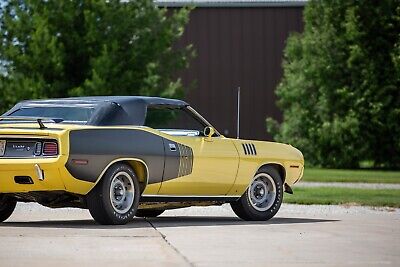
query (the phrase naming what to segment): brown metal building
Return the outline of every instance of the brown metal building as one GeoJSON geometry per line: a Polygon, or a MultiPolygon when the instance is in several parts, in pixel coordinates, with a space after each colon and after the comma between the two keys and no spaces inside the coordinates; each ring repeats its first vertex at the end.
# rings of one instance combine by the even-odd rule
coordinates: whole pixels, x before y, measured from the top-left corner
{"type": "Polygon", "coordinates": [[[180,44],[193,44],[198,55],[191,63],[190,68],[181,75],[183,82],[187,86],[195,82],[195,86],[187,94],[186,99],[220,131],[230,137],[236,137],[237,105],[237,87],[241,88],[240,138],[267,140],[271,138],[267,133],[265,119],[270,116],[280,120],[283,115],[276,105],[276,97],[274,92],[282,76],[282,59],[285,42],[291,32],[301,32],[303,28],[302,13],[306,0],[288,0],[284,1],[270,0],[218,0],[209,0],[177,1],[158,0],[156,4],[170,8],[176,8],[190,4],[197,6],[190,15],[190,20],[180,44]]]}

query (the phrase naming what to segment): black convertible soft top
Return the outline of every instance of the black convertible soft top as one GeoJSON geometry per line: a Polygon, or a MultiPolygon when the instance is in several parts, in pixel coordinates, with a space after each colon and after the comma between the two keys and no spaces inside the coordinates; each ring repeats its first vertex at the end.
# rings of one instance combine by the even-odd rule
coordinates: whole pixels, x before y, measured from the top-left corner
{"type": "Polygon", "coordinates": [[[144,123],[148,106],[157,106],[184,107],[188,106],[188,104],[181,100],[156,97],[134,96],[95,96],[91,97],[77,97],[40,100],[30,100],[20,102],[2,116],[9,116],[18,110],[25,108],[44,107],[89,107],[94,109],[92,116],[86,124],[91,125],[103,126],[112,125],[137,125],[142,126],[144,123]]]}

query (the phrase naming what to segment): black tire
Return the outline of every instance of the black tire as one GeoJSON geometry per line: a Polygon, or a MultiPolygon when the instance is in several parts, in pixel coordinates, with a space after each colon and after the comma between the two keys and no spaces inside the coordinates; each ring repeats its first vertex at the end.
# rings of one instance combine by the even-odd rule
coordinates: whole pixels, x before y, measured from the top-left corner
{"type": "Polygon", "coordinates": [[[152,217],[156,217],[162,214],[165,210],[148,209],[139,209],[136,213],[135,217],[147,217],[151,218],[152,217]]]}
{"type": "Polygon", "coordinates": [[[3,222],[9,218],[12,214],[15,209],[17,201],[3,194],[0,194],[0,222],[3,222]]]}
{"type": "Polygon", "coordinates": [[[279,174],[275,168],[271,167],[264,167],[259,170],[256,174],[248,188],[238,201],[231,203],[231,206],[236,215],[242,219],[248,221],[265,221],[271,219],[278,211],[282,203],[283,197],[283,185],[282,180],[279,174]],[[251,203],[249,192],[256,176],[262,178],[267,177],[269,181],[273,182],[268,178],[271,177],[275,186],[276,194],[274,200],[271,200],[269,205],[266,205],[267,210],[263,211],[257,210],[251,203]]]}
{"type": "MultiPolygon", "coordinates": [[[[105,225],[122,225],[127,223],[132,220],[135,215],[139,204],[140,194],[139,183],[135,174],[131,167],[125,164],[118,163],[113,165],[108,169],[99,182],[87,196],[87,202],[88,208],[92,216],[97,223],[105,225]],[[122,202],[128,199],[125,195],[120,195],[121,191],[128,192],[129,196],[129,202],[128,200],[124,209],[119,210],[113,202],[113,198],[121,197],[122,202]],[[126,186],[122,186],[120,188],[118,196],[116,192],[117,189],[113,189],[115,194],[112,196],[111,187],[113,182],[113,188],[117,188],[114,182],[121,179],[127,180],[126,186]],[[125,187],[130,186],[129,190],[125,187]],[[130,181],[134,184],[132,186],[130,181]]],[[[118,183],[119,186],[124,184],[122,183],[118,183]]]]}

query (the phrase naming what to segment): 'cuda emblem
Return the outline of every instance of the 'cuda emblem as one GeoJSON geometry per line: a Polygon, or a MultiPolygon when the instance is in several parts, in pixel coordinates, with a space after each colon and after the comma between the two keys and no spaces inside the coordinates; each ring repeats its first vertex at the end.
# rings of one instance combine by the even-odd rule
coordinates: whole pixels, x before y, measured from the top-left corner
{"type": "Polygon", "coordinates": [[[12,147],[14,150],[18,150],[21,151],[27,149],[25,150],[30,151],[30,147],[28,147],[24,145],[12,145],[12,147]]]}

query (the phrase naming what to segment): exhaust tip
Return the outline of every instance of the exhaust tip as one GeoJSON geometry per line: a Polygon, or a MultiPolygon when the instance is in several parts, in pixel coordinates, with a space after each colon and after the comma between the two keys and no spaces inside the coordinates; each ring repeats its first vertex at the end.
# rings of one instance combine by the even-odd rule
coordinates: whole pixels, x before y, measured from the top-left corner
{"type": "Polygon", "coordinates": [[[41,181],[43,181],[45,177],[44,176],[44,172],[37,163],[34,167],[36,172],[37,178],[41,181]]]}

